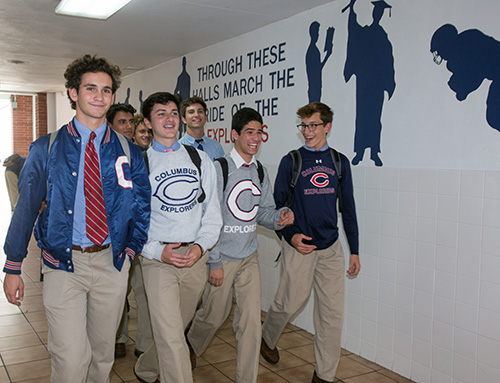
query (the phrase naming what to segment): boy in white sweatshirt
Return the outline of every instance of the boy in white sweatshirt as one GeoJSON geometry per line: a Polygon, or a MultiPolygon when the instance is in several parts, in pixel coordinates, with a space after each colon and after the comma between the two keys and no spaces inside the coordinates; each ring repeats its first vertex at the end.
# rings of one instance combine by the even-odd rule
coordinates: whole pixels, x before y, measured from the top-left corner
{"type": "MultiPolygon", "coordinates": [[[[152,212],[147,242],[142,252],[142,261],[145,286],[148,298],[161,382],[192,382],[191,366],[188,347],[185,340],[184,330],[193,317],[204,287],[207,273],[208,249],[214,246],[218,238],[222,222],[216,186],[216,175],[214,165],[207,154],[191,147],[187,148],[179,143],[176,139],[180,121],[178,99],[168,92],[159,92],[151,95],[144,101],[142,110],[147,127],[153,131],[154,137],[152,146],[146,153],[152,192],[151,203],[152,212]],[[188,149],[193,150],[200,163],[196,165],[188,149]]],[[[140,357],[134,370],[140,381],[155,382],[157,370],[154,345],[140,357]]]]}

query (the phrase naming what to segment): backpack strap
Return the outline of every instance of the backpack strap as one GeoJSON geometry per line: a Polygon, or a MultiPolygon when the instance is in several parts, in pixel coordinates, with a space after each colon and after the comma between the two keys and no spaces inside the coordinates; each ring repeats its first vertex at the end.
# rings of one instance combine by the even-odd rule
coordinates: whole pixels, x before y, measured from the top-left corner
{"type": "MultiPolygon", "coordinates": [[[[226,158],[225,157],[221,157],[214,160],[215,161],[219,162],[221,166],[223,178],[223,191],[225,191],[227,185],[228,179],[228,163],[226,158]]],[[[257,170],[260,183],[262,185],[264,178],[264,169],[262,164],[257,159],[257,170]]]]}
{"type": "Polygon", "coordinates": [[[147,150],[143,150],[142,153],[142,154],[145,164],[148,174],[149,176],[150,172],[149,161],[147,153],[147,150]]]}
{"type": "Polygon", "coordinates": [[[115,134],[117,135],[123,150],[128,160],[129,165],[131,168],[131,154],[130,149],[129,142],[126,137],[118,133],[115,134]]]}
{"type": "MultiPolygon", "coordinates": [[[[47,165],[49,160],[51,149],[51,148],[60,131],[63,129],[61,128],[53,132],[49,133],[49,142],[47,156],[47,165]]],[[[47,177],[46,184],[47,182],[46,188],[48,194],[48,179],[47,177]]]]}
{"type": "Polygon", "coordinates": [[[339,203],[339,212],[342,213],[342,196],[341,191],[340,184],[342,180],[342,169],[340,157],[339,153],[334,149],[330,147],[330,155],[331,153],[333,163],[338,177],[337,192],[338,199],[339,203]]]}
{"type": "Polygon", "coordinates": [[[228,162],[226,158],[225,157],[221,157],[214,160],[218,162],[219,162],[221,167],[223,178],[223,191],[225,191],[227,185],[228,179],[228,162]]]}
{"type": "Polygon", "coordinates": [[[261,185],[263,184],[264,176],[264,170],[263,166],[260,161],[257,160],[257,169],[259,180],[261,185]]]}
{"type": "Polygon", "coordinates": [[[302,166],[302,159],[299,150],[296,149],[289,152],[289,155],[291,155],[293,162],[292,175],[290,183],[288,197],[285,206],[290,208],[292,201],[295,187],[298,180],[300,171],[302,166]]]}
{"type": "Polygon", "coordinates": [[[201,175],[202,177],[201,164],[201,158],[198,152],[194,147],[187,145],[182,144],[186,149],[189,155],[191,160],[196,167],[199,173],[200,181],[201,194],[198,198],[198,202],[201,203],[205,200],[206,196],[202,185],[202,180],[201,175]]]}

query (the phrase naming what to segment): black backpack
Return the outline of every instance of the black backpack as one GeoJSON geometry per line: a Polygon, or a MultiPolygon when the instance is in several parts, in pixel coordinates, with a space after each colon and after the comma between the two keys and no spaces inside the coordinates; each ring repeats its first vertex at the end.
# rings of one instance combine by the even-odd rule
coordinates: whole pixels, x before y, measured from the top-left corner
{"type": "MultiPolygon", "coordinates": [[[[302,158],[299,150],[296,149],[289,152],[288,154],[292,156],[293,162],[293,166],[292,175],[289,188],[289,192],[285,206],[290,208],[292,203],[294,191],[300,172],[302,165],[302,158]]],[[[338,184],[340,184],[342,180],[342,169],[341,165],[340,156],[338,152],[334,149],[330,147],[330,152],[335,169],[338,176],[338,184]]],[[[341,189],[337,186],[337,194],[339,202],[339,211],[342,212],[342,200],[341,189]]]]}
{"type": "MultiPolygon", "coordinates": [[[[293,162],[292,175],[289,187],[289,191],[287,199],[285,203],[285,207],[291,208],[293,197],[295,187],[298,180],[302,165],[302,159],[299,149],[294,149],[287,154],[291,155],[293,162]]],[[[338,184],[340,184],[342,177],[342,169],[341,165],[340,156],[338,152],[334,149],[330,147],[330,152],[334,166],[338,176],[338,184]]],[[[339,202],[339,212],[342,212],[342,200],[341,191],[339,187],[337,187],[337,194],[339,202]]],[[[276,233],[281,241],[283,235],[280,229],[276,231],[276,233]]],[[[281,255],[281,251],[277,257],[275,261],[276,263],[278,261],[281,255]]]]}
{"type": "MultiPolygon", "coordinates": [[[[228,179],[228,163],[226,158],[225,157],[221,157],[214,160],[218,162],[219,162],[221,166],[223,177],[223,191],[225,191],[227,185],[228,179]]],[[[257,168],[259,180],[261,185],[262,185],[264,178],[264,172],[262,164],[257,159],[257,168]]]]}
{"type": "MultiPolygon", "coordinates": [[[[187,151],[193,164],[195,165],[199,173],[201,193],[197,200],[200,204],[205,200],[206,196],[202,186],[202,182],[201,177],[202,173],[201,168],[201,158],[195,147],[183,144],[187,151]]],[[[147,149],[142,152],[144,158],[146,167],[149,175],[150,172],[149,163],[147,153],[147,149]]]]}

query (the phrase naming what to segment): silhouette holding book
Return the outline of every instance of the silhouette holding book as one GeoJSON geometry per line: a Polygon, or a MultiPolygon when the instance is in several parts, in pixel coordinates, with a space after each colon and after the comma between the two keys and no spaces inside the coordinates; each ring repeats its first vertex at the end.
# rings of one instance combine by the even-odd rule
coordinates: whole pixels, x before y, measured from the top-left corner
{"type": "Polygon", "coordinates": [[[331,55],[333,50],[333,42],[334,28],[330,26],[327,30],[325,42],[324,52],[326,52],[325,57],[321,61],[321,54],[316,44],[318,40],[320,24],[316,21],[311,23],[309,30],[310,42],[306,54],[306,68],[308,83],[308,91],[309,103],[314,102],[321,102],[322,86],[322,71],[324,66],[331,55]]]}
{"type": "Polygon", "coordinates": [[[491,81],[486,102],[486,121],[493,128],[500,131],[500,42],[476,29],[471,29],[458,33],[456,27],[450,24],[445,24],[436,30],[432,36],[430,50],[433,55],[434,62],[439,65],[443,60],[447,61],[446,67],[453,74],[447,84],[456,95],[457,100],[464,101],[468,95],[478,89],[482,83],[486,79],[491,81]]]}

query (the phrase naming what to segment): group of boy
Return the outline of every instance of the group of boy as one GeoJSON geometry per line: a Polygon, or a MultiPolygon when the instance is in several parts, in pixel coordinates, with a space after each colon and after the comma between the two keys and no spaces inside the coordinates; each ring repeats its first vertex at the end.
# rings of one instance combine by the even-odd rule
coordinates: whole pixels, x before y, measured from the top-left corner
{"type": "Polygon", "coordinates": [[[56,133],[42,137],[33,143],[20,179],[20,197],[7,235],[4,289],[9,302],[20,305],[24,294],[21,266],[41,202],[45,199],[47,205],[36,222],[35,236],[42,251],[44,281],[43,294],[49,328],[48,346],[52,361],[52,382],[109,382],[109,374],[114,360],[115,334],[123,314],[129,267],[139,253],[154,340],[137,361],[134,372],[140,382],[191,382],[197,356],[202,354],[236,302],[233,324],[237,342],[236,383],[256,382],[260,354],[270,363],[279,363],[279,354],[276,345],[285,325],[303,308],[313,288],[316,298],[314,315],[316,367],[312,382],[333,382],[339,358],[343,310],[344,259],[340,243],[336,209],[338,188],[342,194],[343,220],[351,253],[347,274],[356,275],[359,271],[358,236],[349,160],[340,154],[342,180],[326,140],[334,116],[329,107],[320,103],[309,104],[297,111],[302,123],[298,126],[305,140],[293,197],[288,199],[295,160],[289,155],[283,157],[279,167],[274,193],[266,170],[255,157],[262,141],[263,121],[259,113],[251,108],[242,108],[232,117],[231,136],[235,147],[223,157],[220,145],[203,134],[207,118],[205,101],[195,97],[185,100],[181,109],[177,97],[167,92],[153,93],[143,103],[144,122],[155,138],[143,156],[139,148],[109,128],[117,123],[130,124],[129,115],[122,119],[119,111],[106,123],[106,113],[112,104],[119,84],[120,70],[104,59],[86,55],[70,64],[65,74],[68,96],[76,113],[75,118],[56,133]],[[261,297],[256,224],[283,232],[282,278],[274,301],[261,327],[261,297]],[[181,114],[188,130],[182,140],[177,139],[181,114]]]}

